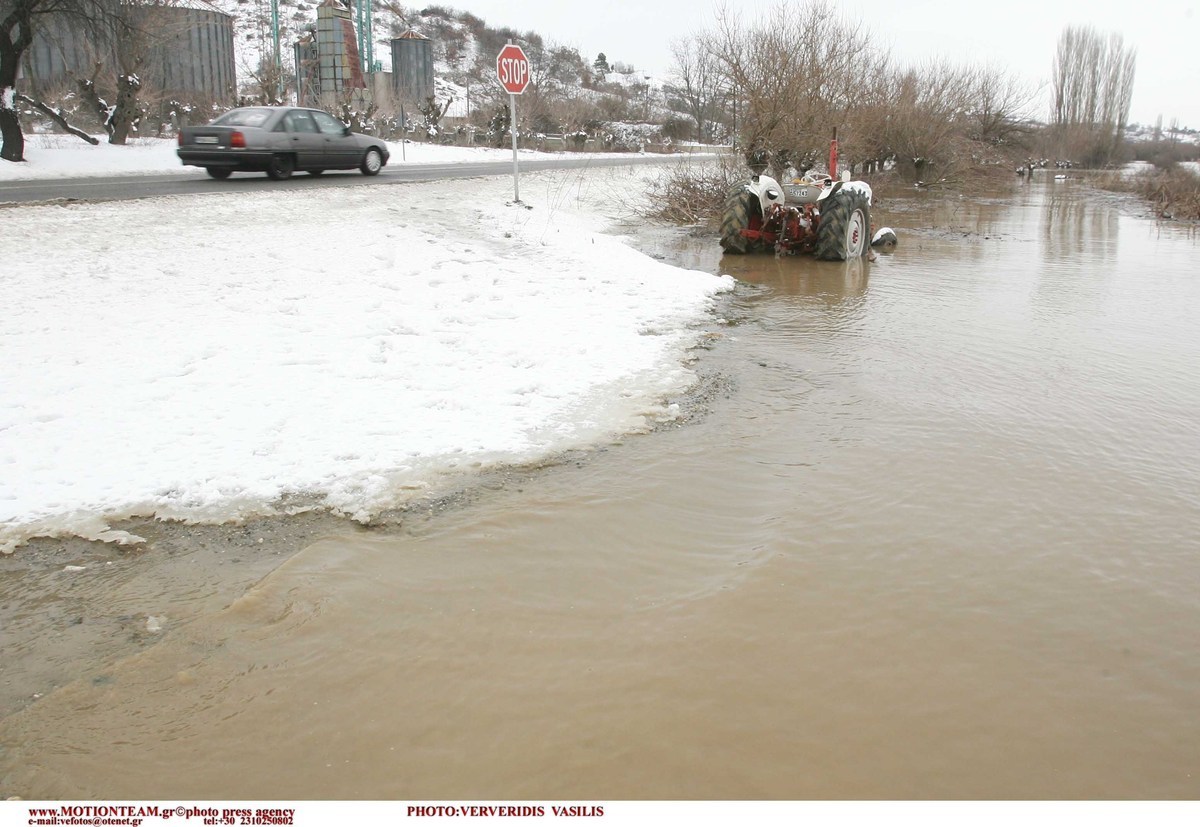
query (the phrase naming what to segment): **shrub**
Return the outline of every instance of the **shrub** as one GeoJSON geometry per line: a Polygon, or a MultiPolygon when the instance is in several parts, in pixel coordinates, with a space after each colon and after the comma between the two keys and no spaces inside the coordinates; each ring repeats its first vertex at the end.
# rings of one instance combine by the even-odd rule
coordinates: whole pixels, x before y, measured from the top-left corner
{"type": "Polygon", "coordinates": [[[654,194],[651,203],[649,217],[678,224],[700,224],[714,228],[719,223],[725,202],[734,188],[748,179],[748,173],[740,157],[724,156],[718,161],[704,164],[679,164],[662,173],[650,188],[654,194]]]}
{"type": "Polygon", "coordinates": [[[1186,168],[1176,165],[1165,169],[1149,170],[1130,177],[1114,173],[1097,180],[1097,185],[1106,190],[1135,193],[1148,201],[1156,215],[1164,219],[1191,220],[1200,219],[1200,176],[1186,168]]]}

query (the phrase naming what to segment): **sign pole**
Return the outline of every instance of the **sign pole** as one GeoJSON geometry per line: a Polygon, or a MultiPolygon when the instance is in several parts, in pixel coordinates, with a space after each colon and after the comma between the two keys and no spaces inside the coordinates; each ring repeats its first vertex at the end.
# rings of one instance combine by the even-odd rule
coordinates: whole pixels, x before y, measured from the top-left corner
{"type": "Polygon", "coordinates": [[[518,141],[517,134],[517,117],[516,102],[517,96],[514,94],[510,94],[510,115],[513,155],[514,197],[514,203],[521,203],[519,193],[518,141]]]}
{"type": "Polygon", "coordinates": [[[529,61],[523,50],[510,39],[508,43],[497,56],[497,78],[501,85],[510,94],[510,127],[512,138],[514,190],[514,203],[521,204],[519,193],[518,132],[517,108],[516,103],[517,96],[523,93],[530,80],[529,61]]]}

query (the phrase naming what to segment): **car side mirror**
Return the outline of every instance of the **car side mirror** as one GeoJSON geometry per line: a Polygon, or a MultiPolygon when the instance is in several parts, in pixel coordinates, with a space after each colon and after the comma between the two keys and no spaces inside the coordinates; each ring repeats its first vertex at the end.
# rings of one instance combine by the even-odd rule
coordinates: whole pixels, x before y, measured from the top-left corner
{"type": "Polygon", "coordinates": [[[351,128],[348,126],[343,126],[342,132],[343,136],[351,136],[351,128]]]}

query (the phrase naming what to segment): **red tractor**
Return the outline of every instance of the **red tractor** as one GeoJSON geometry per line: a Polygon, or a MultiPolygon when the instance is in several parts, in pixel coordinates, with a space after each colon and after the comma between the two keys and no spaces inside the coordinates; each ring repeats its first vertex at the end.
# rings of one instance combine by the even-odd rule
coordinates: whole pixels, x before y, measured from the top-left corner
{"type": "MultiPolygon", "coordinates": [[[[726,203],[720,228],[720,244],[728,255],[772,250],[778,254],[811,254],[822,260],[847,260],[867,255],[872,246],[886,250],[894,248],[897,235],[889,228],[881,228],[872,234],[870,211],[872,193],[869,185],[861,181],[835,180],[831,175],[813,174],[781,186],[773,177],[759,173],[731,193],[726,203]]],[[[830,157],[830,169],[836,174],[836,138],[830,157]]]]}

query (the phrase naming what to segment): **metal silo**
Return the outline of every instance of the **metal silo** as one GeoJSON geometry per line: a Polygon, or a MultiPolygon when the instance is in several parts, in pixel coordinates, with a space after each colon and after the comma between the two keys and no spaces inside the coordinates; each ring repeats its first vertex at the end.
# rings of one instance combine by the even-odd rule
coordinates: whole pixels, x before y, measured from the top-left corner
{"type": "Polygon", "coordinates": [[[357,46],[356,35],[349,10],[343,7],[334,0],[327,0],[317,8],[316,42],[319,59],[319,80],[321,93],[342,93],[348,90],[365,89],[366,85],[357,46]]]}
{"type": "Polygon", "coordinates": [[[28,79],[37,85],[64,82],[72,83],[72,75],[79,74],[90,76],[96,60],[112,60],[111,47],[98,44],[84,33],[78,31],[61,18],[48,16],[39,21],[39,26],[35,29],[32,43],[24,56],[28,79]]]}
{"type": "Polygon", "coordinates": [[[402,100],[420,102],[434,95],[434,67],[432,41],[412,30],[391,41],[392,65],[392,82],[393,88],[402,100]]]}
{"type": "Polygon", "coordinates": [[[233,103],[236,98],[236,83],[234,53],[234,22],[231,16],[201,4],[196,7],[131,4],[123,7],[129,21],[141,33],[119,42],[69,24],[61,18],[48,17],[40,23],[26,57],[30,80],[38,86],[57,84],[73,85],[75,76],[92,77],[100,64],[100,76],[110,78],[119,70],[118,50],[128,61],[140,56],[142,62],[137,71],[143,82],[143,88],[170,97],[194,98],[201,97],[224,103],[233,103]]]}
{"type": "Polygon", "coordinates": [[[234,28],[232,15],[209,9],[178,7],[142,8],[140,14],[145,29],[159,33],[142,71],[144,81],[168,95],[179,97],[206,96],[216,101],[232,104],[236,99],[236,82],[234,52],[234,28]]]}

